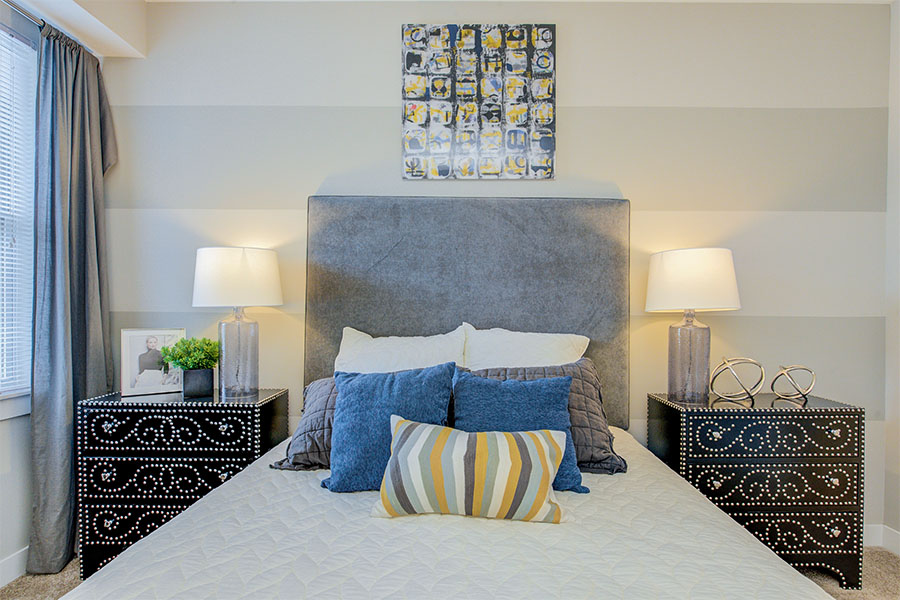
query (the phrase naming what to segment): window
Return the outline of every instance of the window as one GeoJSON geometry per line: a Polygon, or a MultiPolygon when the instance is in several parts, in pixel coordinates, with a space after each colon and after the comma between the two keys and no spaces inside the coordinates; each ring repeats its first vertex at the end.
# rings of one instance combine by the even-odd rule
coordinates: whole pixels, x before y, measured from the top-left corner
{"type": "Polygon", "coordinates": [[[34,174],[37,49],[32,42],[0,24],[0,398],[26,394],[30,389],[31,369],[33,264],[34,174]]]}

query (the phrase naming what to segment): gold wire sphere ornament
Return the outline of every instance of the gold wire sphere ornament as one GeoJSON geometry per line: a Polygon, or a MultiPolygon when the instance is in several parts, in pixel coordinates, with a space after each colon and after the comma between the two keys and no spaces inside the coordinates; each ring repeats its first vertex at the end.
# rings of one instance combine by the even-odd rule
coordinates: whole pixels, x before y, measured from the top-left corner
{"type": "Polygon", "coordinates": [[[782,399],[789,400],[795,400],[806,399],[811,392],[816,382],[816,376],[814,370],[802,365],[791,365],[786,367],[780,364],[780,369],[771,382],[771,391],[777,396],[782,399]],[[811,377],[810,383],[806,387],[800,386],[791,374],[794,371],[804,371],[809,373],[811,377]],[[792,392],[779,392],[776,388],[776,383],[781,377],[785,378],[794,391],[792,392]]]}
{"type": "Polygon", "coordinates": [[[744,357],[727,358],[723,357],[722,361],[713,371],[710,378],[710,391],[720,398],[733,401],[750,400],[763,388],[765,377],[765,369],[760,363],[752,359],[744,357]],[[737,373],[734,367],[743,364],[747,364],[755,366],[759,369],[759,376],[757,381],[751,386],[746,386],[737,373]],[[730,373],[741,389],[741,391],[731,392],[720,392],[715,388],[715,384],[718,377],[726,372],[730,373]]]}

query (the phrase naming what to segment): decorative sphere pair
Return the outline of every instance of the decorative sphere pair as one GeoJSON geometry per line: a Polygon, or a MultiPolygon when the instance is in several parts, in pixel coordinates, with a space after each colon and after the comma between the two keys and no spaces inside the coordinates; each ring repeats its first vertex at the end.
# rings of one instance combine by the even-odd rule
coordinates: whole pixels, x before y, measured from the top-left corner
{"type": "MultiPolygon", "coordinates": [[[[736,401],[752,399],[762,389],[765,379],[765,369],[760,363],[752,359],[744,357],[728,358],[723,357],[723,361],[713,370],[710,379],[710,391],[719,397],[727,400],[736,401]],[[760,372],[754,385],[747,386],[738,374],[734,367],[743,364],[754,365],[760,372]],[[730,373],[741,389],[734,392],[721,392],[716,389],[715,384],[719,376],[726,372],[730,373]]],[[[816,381],[816,376],[814,371],[804,365],[791,365],[786,367],[781,364],[780,369],[772,380],[770,388],[777,397],[787,400],[805,400],[812,390],[816,381]],[[804,371],[810,374],[810,383],[805,387],[799,384],[791,374],[796,371],[804,371]],[[783,392],[776,389],[776,382],[783,377],[794,391],[783,392]]]]}

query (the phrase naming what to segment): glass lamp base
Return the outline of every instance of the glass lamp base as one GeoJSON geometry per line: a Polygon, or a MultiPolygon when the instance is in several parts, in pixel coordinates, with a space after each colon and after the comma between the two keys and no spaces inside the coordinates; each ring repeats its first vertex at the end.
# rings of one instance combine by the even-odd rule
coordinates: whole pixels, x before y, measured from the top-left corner
{"type": "Polygon", "coordinates": [[[676,401],[706,403],[709,398],[709,367],[710,345],[710,327],[694,319],[694,311],[686,310],[682,321],[669,327],[668,384],[668,397],[676,401]]]}
{"type": "Polygon", "coordinates": [[[218,330],[219,336],[219,395],[224,398],[241,398],[255,395],[258,391],[258,365],[258,323],[244,315],[243,308],[237,307],[229,318],[219,322],[218,330]]]}

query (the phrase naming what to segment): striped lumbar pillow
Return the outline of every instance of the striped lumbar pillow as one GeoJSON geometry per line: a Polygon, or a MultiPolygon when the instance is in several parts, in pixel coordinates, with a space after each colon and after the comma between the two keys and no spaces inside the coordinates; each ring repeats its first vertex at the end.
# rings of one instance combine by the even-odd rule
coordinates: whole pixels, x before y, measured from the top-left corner
{"type": "Polygon", "coordinates": [[[552,484],[565,449],[565,432],[546,430],[519,432],[491,432],[469,433],[446,427],[415,422],[391,415],[392,438],[391,455],[380,487],[380,498],[373,510],[373,516],[388,517],[428,513],[452,514],[493,518],[556,523],[564,521],[563,512],[554,495],[552,484]]]}

